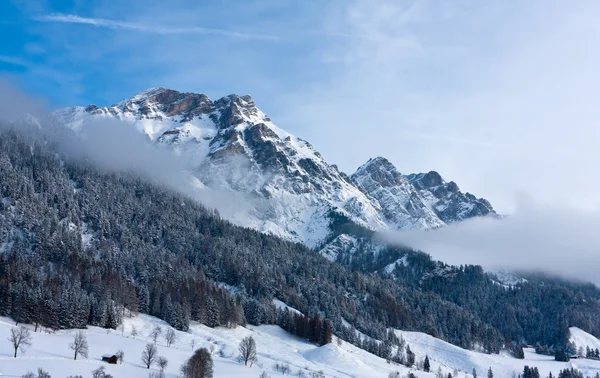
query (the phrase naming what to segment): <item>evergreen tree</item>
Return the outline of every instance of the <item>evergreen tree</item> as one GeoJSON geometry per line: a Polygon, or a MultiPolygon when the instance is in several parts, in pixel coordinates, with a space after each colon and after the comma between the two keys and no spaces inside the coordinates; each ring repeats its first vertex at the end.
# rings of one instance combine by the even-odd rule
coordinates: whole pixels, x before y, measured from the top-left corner
{"type": "Polygon", "coordinates": [[[218,306],[216,302],[213,298],[208,298],[206,305],[206,322],[205,324],[209,327],[214,328],[220,325],[219,322],[219,310],[218,306]]]}
{"type": "Polygon", "coordinates": [[[411,350],[409,345],[407,345],[406,348],[406,361],[405,366],[409,367],[409,368],[413,366],[415,362],[415,356],[413,352],[411,350]]]}
{"type": "Polygon", "coordinates": [[[563,348],[558,348],[555,350],[555,354],[554,356],[556,361],[567,362],[569,361],[569,358],[563,348]]]}
{"type": "Polygon", "coordinates": [[[426,355],[424,360],[423,367],[424,371],[426,372],[430,372],[430,362],[428,356],[429,355],[426,355]]]}

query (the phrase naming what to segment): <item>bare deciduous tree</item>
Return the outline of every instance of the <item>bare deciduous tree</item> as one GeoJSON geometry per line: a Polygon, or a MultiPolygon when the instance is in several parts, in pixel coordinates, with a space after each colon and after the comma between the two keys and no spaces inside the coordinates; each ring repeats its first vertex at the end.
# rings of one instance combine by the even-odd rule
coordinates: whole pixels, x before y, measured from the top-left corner
{"type": "Polygon", "coordinates": [[[256,353],[256,344],[254,338],[251,336],[245,338],[240,342],[239,346],[239,350],[240,354],[239,357],[247,366],[249,362],[251,367],[254,362],[255,362],[257,358],[256,353]]]}
{"type": "Polygon", "coordinates": [[[194,354],[181,368],[182,374],[184,378],[213,378],[213,363],[212,358],[209,352],[206,348],[201,348],[196,350],[194,354]]]}
{"type": "Polygon", "coordinates": [[[26,347],[31,346],[32,341],[31,335],[29,330],[23,326],[19,326],[19,327],[11,329],[11,333],[8,339],[11,343],[14,349],[14,357],[16,359],[18,350],[20,350],[22,354],[25,352],[26,347]]]}
{"type": "Polygon", "coordinates": [[[158,351],[155,345],[153,344],[147,344],[142,354],[141,360],[146,366],[149,369],[157,357],[157,353],[158,351]]]}
{"type": "Polygon", "coordinates": [[[154,327],[150,333],[150,335],[155,345],[156,343],[158,338],[162,332],[162,328],[158,325],[154,327]]]}
{"type": "Polygon", "coordinates": [[[122,350],[118,350],[116,354],[115,354],[120,364],[122,364],[124,360],[124,351],[122,350]]]}
{"type": "Polygon", "coordinates": [[[38,368],[38,373],[37,375],[31,372],[29,372],[22,376],[22,378],[51,378],[50,374],[42,369],[40,368],[38,368]]]}
{"type": "Polygon", "coordinates": [[[133,325],[132,324],[132,328],[130,333],[133,338],[135,339],[138,333],[137,332],[137,328],[133,325]]]}
{"type": "Polygon", "coordinates": [[[74,336],[73,342],[69,344],[69,348],[74,351],[74,360],[76,360],[79,354],[85,358],[89,357],[88,356],[88,344],[87,339],[85,335],[82,331],[77,331],[74,336]]]}
{"type": "Polygon", "coordinates": [[[102,366],[97,369],[92,371],[92,377],[95,378],[113,378],[112,375],[106,373],[105,371],[105,367],[103,366],[102,366]]]}
{"type": "Polygon", "coordinates": [[[168,347],[170,347],[177,339],[177,335],[175,331],[171,328],[169,328],[165,334],[165,339],[168,347]]]}
{"type": "Polygon", "coordinates": [[[190,343],[192,351],[194,350],[196,344],[196,340],[194,339],[192,339],[190,343]]]}
{"type": "Polygon", "coordinates": [[[291,372],[291,366],[290,368],[289,364],[281,363],[275,363],[274,368],[275,370],[283,375],[290,374],[291,372]]]}
{"type": "Polygon", "coordinates": [[[165,372],[164,371],[168,364],[168,361],[166,357],[160,356],[156,358],[158,359],[157,360],[156,364],[158,365],[161,372],[165,372]]]}

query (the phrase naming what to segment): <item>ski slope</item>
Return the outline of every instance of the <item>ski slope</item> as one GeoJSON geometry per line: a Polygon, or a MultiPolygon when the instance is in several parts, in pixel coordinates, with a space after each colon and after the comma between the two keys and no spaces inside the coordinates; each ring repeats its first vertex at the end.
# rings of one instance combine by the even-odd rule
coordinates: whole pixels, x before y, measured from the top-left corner
{"type": "MultiPolygon", "coordinates": [[[[215,378],[224,377],[257,378],[264,370],[272,377],[282,376],[272,368],[275,363],[289,364],[292,376],[297,376],[301,370],[307,378],[311,372],[322,371],[326,377],[386,377],[394,370],[406,375],[410,370],[405,367],[391,364],[346,342],[334,343],[319,347],[289,334],[278,327],[269,325],[241,327],[233,329],[220,328],[212,329],[200,324],[192,324],[188,332],[177,332],[177,341],[169,348],[161,335],[157,343],[159,355],[167,358],[169,363],[165,371],[167,378],[180,377],[180,366],[192,355],[192,340],[195,340],[195,348],[206,347],[213,351],[215,378]],[[253,336],[257,341],[258,361],[253,367],[246,367],[237,360],[239,342],[246,336],[253,336]]],[[[161,326],[164,334],[168,326],[164,321],[145,315],[139,315],[124,320],[124,329],[113,330],[91,327],[83,331],[89,342],[89,358],[79,358],[74,362],[72,352],[68,347],[76,330],[66,330],[53,333],[41,332],[33,333],[33,327],[26,325],[32,331],[33,345],[15,359],[12,348],[7,338],[14,323],[10,318],[0,318],[0,373],[5,377],[20,377],[28,371],[36,372],[39,366],[56,378],[65,378],[71,375],[91,376],[91,372],[101,366],[115,378],[147,378],[150,371],[158,371],[155,365],[149,370],[142,365],[141,356],[144,346],[150,342],[149,333],[157,325],[161,326]],[[120,349],[126,353],[123,365],[109,365],[101,361],[101,355],[115,353],[120,349]],[[134,326],[138,333],[135,338],[130,335],[134,326]]],[[[471,372],[474,367],[480,376],[484,376],[488,368],[492,368],[495,377],[512,377],[514,372],[521,372],[524,365],[537,366],[544,377],[551,371],[555,376],[560,369],[572,366],[591,376],[600,371],[600,361],[584,360],[573,360],[568,363],[554,362],[552,357],[536,355],[533,350],[525,349],[525,360],[518,360],[506,355],[491,355],[465,350],[422,333],[401,331],[395,331],[404,338],[420,361],[428,354],[433,373],[414,371],[418,378],[433,378],[440,367],[446,376],[449,372],[460,371],[459,377],[471,377],[471,372]]],[[[584,345],[582,341],[600,343],[597,339],[579,329],[572,329],[573,337],[584,345]]]]}

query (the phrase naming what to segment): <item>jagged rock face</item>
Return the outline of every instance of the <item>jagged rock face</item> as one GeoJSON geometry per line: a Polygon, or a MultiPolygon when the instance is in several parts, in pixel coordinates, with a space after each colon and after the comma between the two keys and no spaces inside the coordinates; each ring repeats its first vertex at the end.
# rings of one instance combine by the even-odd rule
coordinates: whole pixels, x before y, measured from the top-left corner
{"type": "Polygon", "coordinates": [[[420,190],[437,187],[441,186],[444,182],[442,178],[438,173],[434,171],[430,171],[429,173],[423,174],[412,174],[408,176],[410,180],[417,190],[420,190]]]}
{"type": "Polygon", "coordinates": [[[462,193],[456,183],[452,181],[446,183],[437,172],[433,171],[427,173],[411,174],[407,176],[410,183],[412,183],[432,209],[443,222],[450,223],[474,217],[480,216],[495,215],[496,213],[490,203],[486,200],[482,198],[477,198],[470,193],[462,193]]]}
{"type": "Polygon", "coordinates": [[[168,117],[180,116],[184,122],[211,111],[211,101],[205,94],[183,93],[167,89],[157,89],[144,92],[120,103],[116,104],[116,108],[120,108],[123,112],[130,113],[151,119],[162,119],[162,113],[168,117]]]}
{"type": "Polygon", "coordinates": [[[379,157],[370,160],[356,171],[351,177],[354,183],[363,191],[375,199],[380,205],[385,219],[390,226],[395,229],[424,228],[435,228],[444,224],[432,210],[428,208],[413,185],[385,158],[379,157]]]}
{"type": "Polygon", "coordinates": [[[404,229],[424,229],[438,227],[452,221],[494,212],[488,202],[460,192],[454,183],[445,183],[437,173],[404,176],[385,158],[371,159],[349,178],[334,165],[329,165],[309,143],[288,133],[274,125],[269,117],[258,109],[250,96],[230,95],[214,101],[204,94],[185,93],[163,88],[153,88],[108,107],[89,106],[61,109],[55,112],[56,116],[77,131],[82,130],[89,120],[115,118],[132,125],[159,146],[172,149],[192,165],[194,174],[204,187],[243,195],[249,206],[234,212],[229,218],[235,223],[304,243],[312,247],[321,246],[324,240],[335,240],[327,250],[327,258],[334,258],[335,251],[355,240],[335,232],[331,214],[336,214],[356,225],[371,230],[404,229]]]}

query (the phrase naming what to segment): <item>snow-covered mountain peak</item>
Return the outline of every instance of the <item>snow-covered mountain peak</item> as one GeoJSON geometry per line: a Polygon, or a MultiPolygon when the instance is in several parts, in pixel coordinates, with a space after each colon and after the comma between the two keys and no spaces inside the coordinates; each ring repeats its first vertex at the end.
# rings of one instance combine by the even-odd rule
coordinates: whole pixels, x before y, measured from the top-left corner
{"type": "Polygon", "coordinates": [[[401,184],[408,181],[403,177],[397,169],[390,161],[383,157],[370,158],[366,163],[359,167],[352,177],[358,179],[368,176],[373,180],[384,186],[389,186],[401,184]]]}
{"type": "Polygon", "coordinates": [[[219,119],[221,127],[224,128],[237,125],[244,122],[255,123],[267,122],[271,121],[269,117],[257,108],[254,101],[250,95],[239,96],[234,94],[232,94],[215,101],[214,104],[215,109],[219,111],[221,116],[219,119]]]}
{"type": "Polygon", "coordinates": [[[427,191],[435,187],[449,191],[453,186],[430,172],[413,183],[410,176],[403,176],[391,162],[382,157],[371,159],[349,177],[327,162],[311,144],[277,127],[267,115],[258,108],[251,96],[232,94],[213,101],[206,94],[183,92],[160,87],[145,90],[107,107],[90,106],[61,109],[54,112],[55,116],[78,132],[91,120],[116,119],[132,126],[159,146],[172,149],[188,161],[202,186],[244,196],[249,205],[243,209],[234,209],[228,218],[236,223],[304,243],[312,247],[340,234],[334,229],[347,221],[371,230],[402,229],[425,229],[443,226],[450,217],[441,218],[435,207],[443,196],[427,191]]]}

